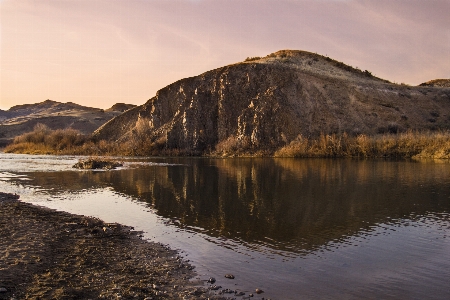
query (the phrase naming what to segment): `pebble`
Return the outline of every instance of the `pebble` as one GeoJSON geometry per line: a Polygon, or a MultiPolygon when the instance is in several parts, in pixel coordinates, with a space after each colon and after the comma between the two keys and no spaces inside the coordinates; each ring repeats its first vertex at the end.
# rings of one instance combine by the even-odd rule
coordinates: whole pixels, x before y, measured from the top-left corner
{"type": "Polygon", "coordinates": [[[225,278],[231,279],[235,279],[235,276],[231,274],[227,274],[226,273],[225,278]]]}
{"type": "Polygon", "coordinates": [[[258,288],[256,288],[255,292],[258,294],[264,293],[264,291],[258,288]]]}
{"type": "Polygon", "coordinates": [[[235,296],[241,296],[245,295],[245,293],[240,291],[241,292],[236,291],[235,294],[235,296]]]}
{"type": "Polygon", "coordinates": [[[7,292],[7,289],[3,287],[0,287],[0,293],[4,293],[7,292]]]}
{"type": "Polygon", "coordinates": [[[216,282],[216,279],[212,277],[210,277],[207,282],[213,284],[216,282]]]}

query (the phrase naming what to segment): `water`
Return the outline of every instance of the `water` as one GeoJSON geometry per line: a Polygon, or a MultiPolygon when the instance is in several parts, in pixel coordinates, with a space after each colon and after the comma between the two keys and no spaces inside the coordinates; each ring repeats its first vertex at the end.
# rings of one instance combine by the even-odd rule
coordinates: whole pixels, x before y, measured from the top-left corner
{"type": "Polygon", "coordinates": [[[377,161],[301,159],[225,159],[177,158],[127,159],[123,168],[112,171],[78,171],[71,168],[79,157],[32,156],[0,154],[0,190],[18,193],[24,201],[74,213],[98,217],[108,222],[119,222],[143,231],[147,239],[166,244],[179,251],[195,265],[200,278],[205,280],[212,276],[225,288],[238,289],[248,293],[259,287],[266,292],[254,298],[297,299],[450,299],[450,166],[448,162],[377,161]],[[236,276],[234,280],[223,278],[228,272],[236,276]]]}

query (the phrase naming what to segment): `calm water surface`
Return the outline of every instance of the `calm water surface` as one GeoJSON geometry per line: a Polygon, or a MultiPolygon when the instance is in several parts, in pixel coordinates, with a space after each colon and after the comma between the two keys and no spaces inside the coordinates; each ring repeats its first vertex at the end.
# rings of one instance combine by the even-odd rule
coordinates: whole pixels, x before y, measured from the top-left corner
{"type": "Polygon", "coordinates": [[[195,266],[200,278],[205,280],[212,276],[225,288],[238,289],[248,293],[259,287],[266,292],[254,298],[293,299],[450,299],[450,163],[443,162],[271,159],[230,159],[178,158],[126,159],[124,168],[112,171],[78,171],[71,168],[79,157],[35,156],[0,154],[0,190],[21,194],[22,200],[74,213],[95,216],[109,222],[119,222],[143,231],[149,240],[161,242],[179,250],[195,266]],[[224,278],[225,273],[233,273],[237,279],[231,280],[224,278]]]}

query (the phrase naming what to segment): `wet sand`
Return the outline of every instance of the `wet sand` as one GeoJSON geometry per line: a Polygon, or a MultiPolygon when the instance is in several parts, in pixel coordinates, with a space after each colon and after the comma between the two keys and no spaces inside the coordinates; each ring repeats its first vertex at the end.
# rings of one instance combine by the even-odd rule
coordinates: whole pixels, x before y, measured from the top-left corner
{"type": "Polygon", "coordinates": [[[139,233],[128,227],[118,224],[105,223],[99,219],[70,214],[32,205],[18,200],[18,196],[0,192],[0,299],[208,299],[225,299],[218,295],[214,295],[200,282],[191,280],[195,275],[195,270],[174,251],[160,244],[142,240],[139,233]]]}

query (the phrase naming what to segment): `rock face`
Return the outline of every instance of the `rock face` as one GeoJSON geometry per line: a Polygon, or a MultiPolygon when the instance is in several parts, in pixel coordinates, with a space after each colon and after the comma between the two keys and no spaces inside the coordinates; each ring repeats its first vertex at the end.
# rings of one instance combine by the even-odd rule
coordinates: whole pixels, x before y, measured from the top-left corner
{"type": "Polygon", "coordinates": [[[308,52],[284,50],[269,55],[263,58],[252,58],[242,62],[210,71],[195,77],[180,80],[158,91],[157,95],[141,106],[134,108],[111,120],[94,132],[94,136],[99,139],[124,141],[145,137],[151,142],[159,142],[166,149],[178,149],[188,152],[201,153],[226,148],[244,148],[253,151],[272,151],[287,144],[299,135],[307,137],[317,136],[322,133],[374,134],[389,132],[394,133],[407,130],[433,130],[450,128],[450,88],[432,87],[415,87],[394,84],[376,77],[368,71],[361,71],[329,58],[308,52]]]}
{"type": "Polygon", "coordinates": [[[39,123],[47,125],[51,129],[63,129],[70,128],[78,130],[82,133],[86,134],[90,134],[96,129],[110,119],[122,113],[121,109],[134,106],[126,104],[117,104],[106,111],[101,109],[82,106],[71,102],[65,103],[49,100],[38,103],[13,106],[7,111],[0,110],[0,146],[3,146],[12,140],[15,136],[32,131],[35,125],[39,123]]]}

